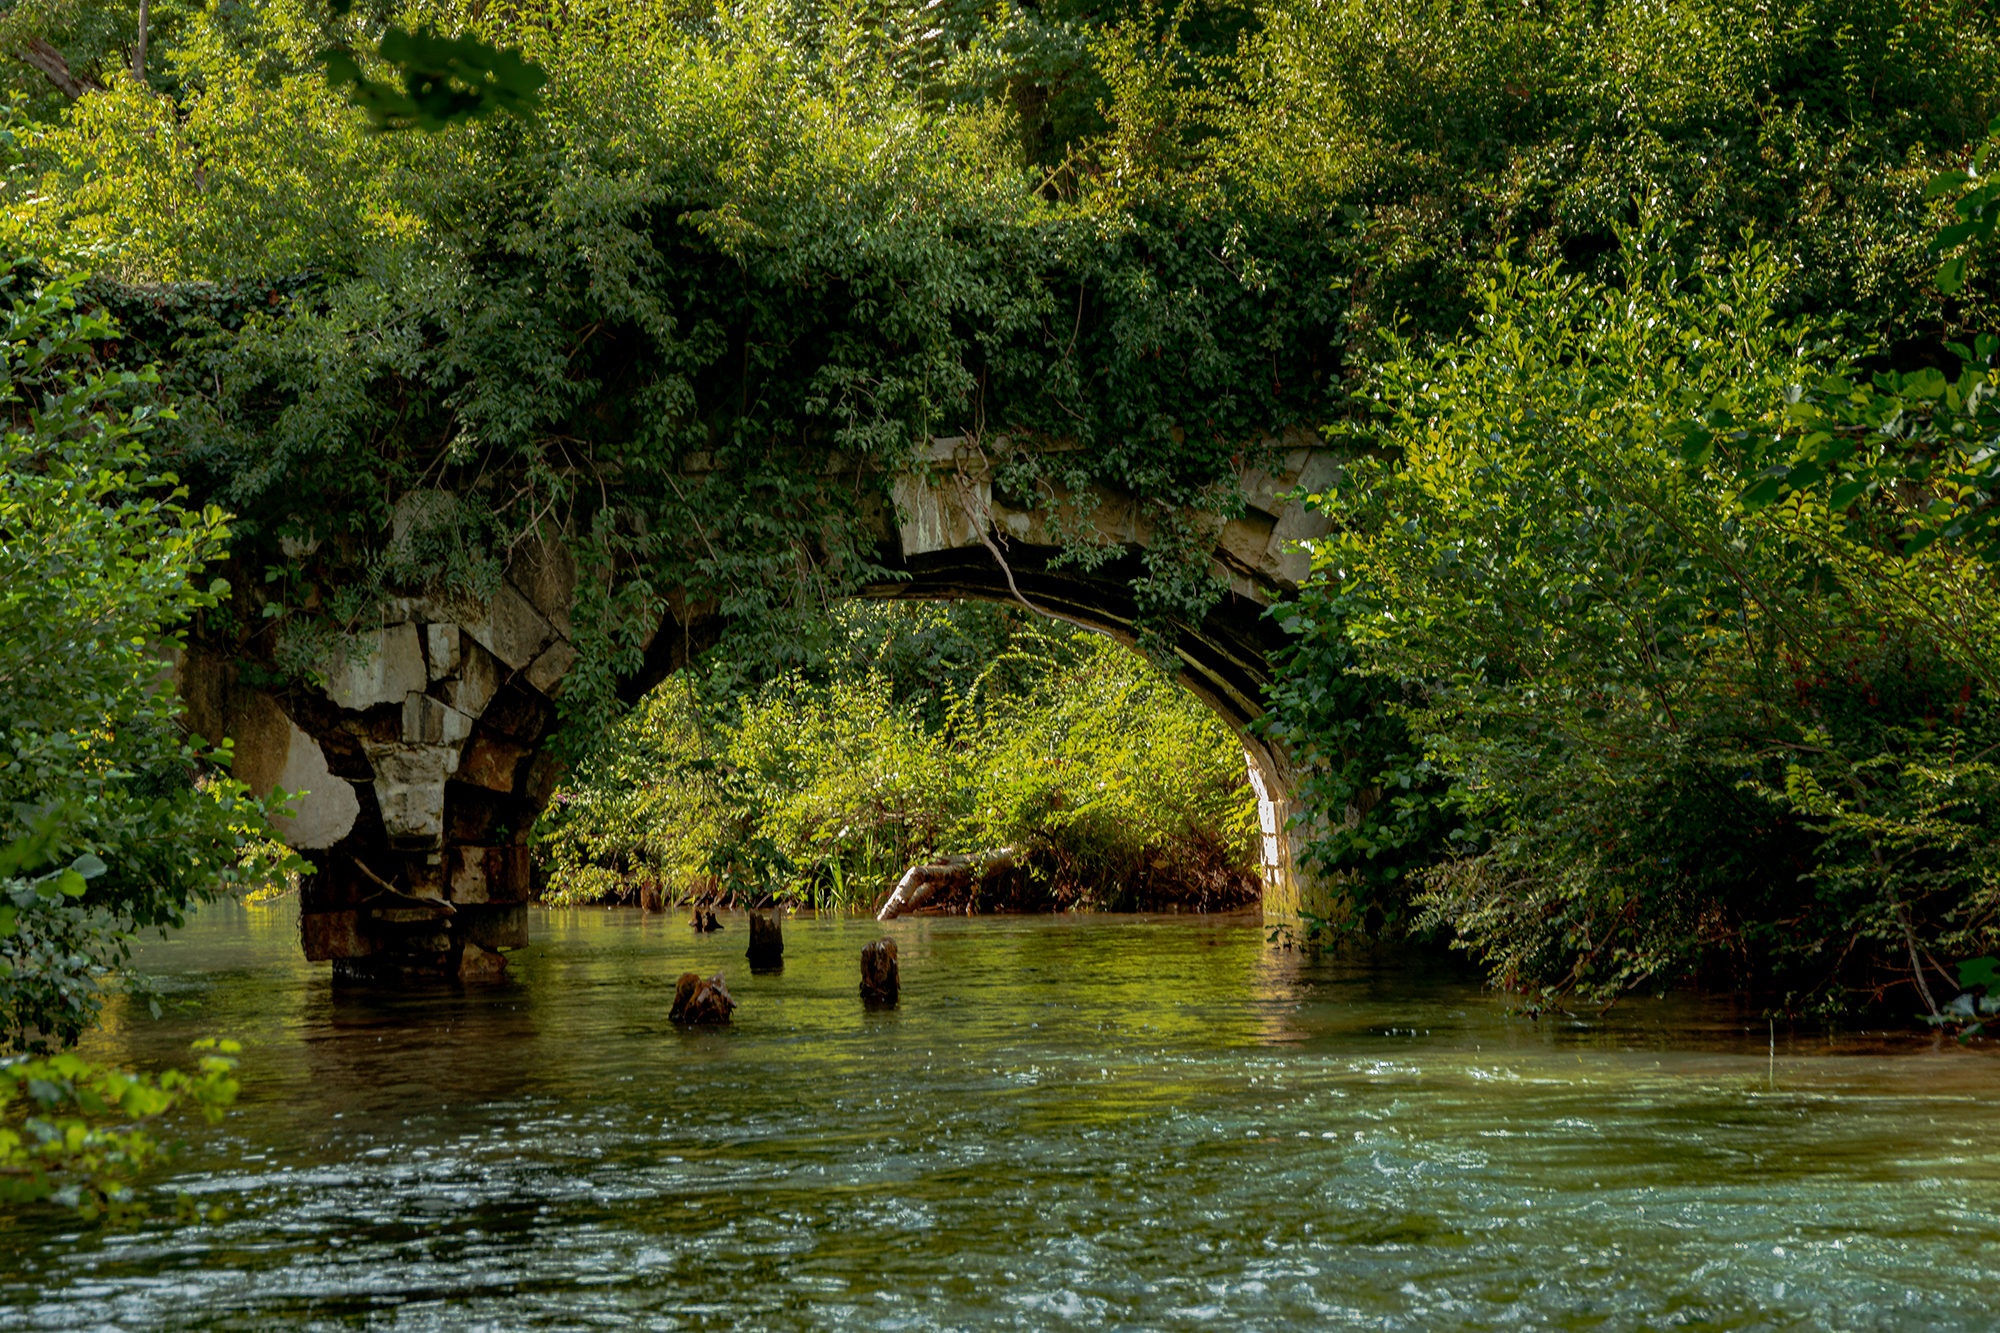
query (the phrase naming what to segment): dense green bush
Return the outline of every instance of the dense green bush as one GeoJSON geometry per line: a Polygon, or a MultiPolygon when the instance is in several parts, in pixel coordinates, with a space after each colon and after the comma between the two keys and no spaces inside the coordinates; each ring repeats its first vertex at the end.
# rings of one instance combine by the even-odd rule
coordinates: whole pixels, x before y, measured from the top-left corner
{"type": "Polygon", "coordinates": [[[910,865],[952,853],[1013,846],[1031,882],[1009,901],[1116,908],[1169,903],[1221,907],[1255,900],[1256,813],[1239,744],[1203,707],[1132,652],[1091,633],[1035,628],[1014,616],[921,606],[887,611],[858,607],[841,617],[862,652],[818,680],[786,675],[724,708],[703,705],[693,679],[675,679],[649,697],[559,793],[538,829],[553,902],[577,902],[630,894],[648,882],[677,897],[780,898],[813,905],[868,906],[910,865]],[[896,668],[922,653],[948,665],[916,688],[898,684],[896,668]]]}
{"type": "Polygon", "coordinates": [[[182,733],[172,692],[162,686],[190,615],[218,600],[203,567],[220,555],[229,530],[220,509],[187,504],[187,493],[144,447],[157,418],[146,400],[151,374],[104,369],[96,350],[117,335],[105,318],[77,310],[75,279],[45,281],[32,265],[12,264],[0,271],[0,411],[6,415],[0,441],[0,1049],[72,1044],[96,1019],[102,975],[124,961],[139,929],[178,925],[191,905],[220,891],[238,873],[237,854],[265,833],[266,805],[226,776],[229,750],[182,733]]]}
{"type": "MultiPolygon", "coordinates": [[[[1462,855],[1420,875],[1431,920],[1483,955],[1506,985],[1610,996],[1635,985],[1680,980],[1772,986],[1793,1005],[1837,1007],[1944,974],[1920,954],[1976,955],[2000,940],[1994,709],[2000,604],[1985,566],[1956,543],[1899,552],[1898,539],[1929,498],[1906,487],[1834,495],[1831,481],[1797,485],[1777,504],[1744,491],[1742,441],[1806,444],[1803,384],[1836,396],[1851,389],[1841,348],[1775,310],[1784,268],[1762,246],[1698,270],[1681,267],[1662,228],[1627,233],[1614,284],[1599,285],[1554,269],[1501,270],[1484,289],[1476,334],[1434,355],[1412,353],[1384,371],[1378,460],[1357,460],[1328,504],[1347,530],[1320,550],[1326,596],[1339,597],[1365,668],[1425,687],[1397,710],[1481,833],[1462,855]]],[[[1891,422],[1849,436],[1849,452],[1897,454],[1912,444],[1891,422]]]]}

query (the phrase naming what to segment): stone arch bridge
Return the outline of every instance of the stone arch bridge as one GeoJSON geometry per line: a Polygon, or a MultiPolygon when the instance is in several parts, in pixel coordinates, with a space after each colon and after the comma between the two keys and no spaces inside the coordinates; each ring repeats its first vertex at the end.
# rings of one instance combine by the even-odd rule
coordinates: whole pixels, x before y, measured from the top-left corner
{"type": "MultiPolygon", "coordinates": [[[[501,950],[528,944],[528,831],[556,787],[560,767],[545,747],[556,727],[556,701],[577,655],[569,640],[576,567],[558,539],[522,542],[496,595],[483,604],[427,598],[395,598],[328,671],[323,687],[293,685],[274,692],[245,682],[231,664],[193,649],[178,673],[191,727],[203,735],[235,737],[235,774],[256,790],[306,791],[279,832],[317,866],[301,888],[301,934],[306,955],[352,977],[498,974],[501,950]]],[[[1062,545],[1049,528],[1050,501],[1022,509],[995,487],[983,453],[951,438],[932,441],[928,466],[898,477],[873,522],[882,564],[906,577],[862,590],[880,599],[1021,599],[1057,617],[1135,642],[1133,584],[1154,531],[1145,508],[1129,496],[1098,488],[1090,514],[1098,536],[1119,553],[1090,571],[1050,564],[1062,545]]],[[[1295,776],[1285,754],[1251,730],[1282,634],[1262,613],[1295,592],[1309,565],[1297,542],[1323,534],[1325,520],[1287,496],[1324,487],[1334,463],[1304,431],[1269,442],[1274,466],[1243,473],[1244,514],[1210,521],[1212,570],[1229,588],[1201,623],[1176,627],[1184,683],[1240,737],[1261,809],[1266,918],[1295,916],[1302,891],[1287,832],[1295,776]]],[[[671,604],[650,638],[644,668],[622,688],[633,700],[716,641],[725,625],[718,617],[671,604]]]]}

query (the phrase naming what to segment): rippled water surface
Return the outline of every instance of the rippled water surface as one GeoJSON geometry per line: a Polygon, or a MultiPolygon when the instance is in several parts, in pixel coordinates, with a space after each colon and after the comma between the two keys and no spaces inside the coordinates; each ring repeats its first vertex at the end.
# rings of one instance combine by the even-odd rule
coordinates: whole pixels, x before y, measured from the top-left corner
{"type": "Polygon", "coordinates": [[[1646,1000],[1599,1021],[1511,1019],[1467,978],[1283,952],[1248,919],[1098,917],[787,921],[783,972],[750,975],[740,916],[714,937],[624,910],[539,914],[508,986],[384,996],[341,991],[298,955],[288,910],[215,909],[143,959],[181,1005],[165,1022],[120,1017],[90,1053],[140,1063],[174,1059],[193,1035],[236,1034],[249,1044],[242,1109],[180,1162],[169,1185],[229,1206],[223,1224],[83,1236],[43,1213],[0,1229],[0,1329],[1753,1329],[2000,1329],[2000,1060],[1895,1038],[1778,1036],[1774,1075],[1764,1025],[1715,1003],[1646,1000]],[[665,1022],[674,977],[723,969],[741,1005],[733,1028],[682,1033],[665,1022]],[[865,1012],[856,995],[860,946],[886,929],[901,945],[904,1000],[894,1011],[865,1012]]]}

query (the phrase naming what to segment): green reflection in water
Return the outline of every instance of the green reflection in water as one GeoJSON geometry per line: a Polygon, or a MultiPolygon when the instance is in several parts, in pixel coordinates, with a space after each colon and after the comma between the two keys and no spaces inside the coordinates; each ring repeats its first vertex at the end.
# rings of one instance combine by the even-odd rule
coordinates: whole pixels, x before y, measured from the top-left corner
{"type": "Polygon", "coordinates": [[[866,1012],[856,996],[859,947],[884,929],[864,920],[791,921],[782,972],[748,974],[741,918],[715,937],[624,911],[544,913],[508,987],[375,996],[339,990],[298,956],[288,913],[218,909],[144,959],[188,1008],[160,1024],[118,1014],[92,1054],[142,1063],[173,1058],[191,1035],[226,1031],[252,1043],[245,1108],[168,1182],[230,1203],[223,1226],[81,1237],[43,1216],[13,1220],[0,1270],[0,1328],[435,1329],[1949,1328],[2000,1328],[2000,1118],[1994,1057],[1892,1037],[1781,1038],[1772,1081],[1762,1026],[1724,1005],[1682,999],[1628,1007],[1600,1021],[1520,1022],[1458,975],[1274,952],[1246,918],[932,918],[895,922],[906,992],[897,1010],[866,1012]],[[723,969],[742,1005],[732,1029],[681,1033],[663,1021],[674,977],[723,969]]]}

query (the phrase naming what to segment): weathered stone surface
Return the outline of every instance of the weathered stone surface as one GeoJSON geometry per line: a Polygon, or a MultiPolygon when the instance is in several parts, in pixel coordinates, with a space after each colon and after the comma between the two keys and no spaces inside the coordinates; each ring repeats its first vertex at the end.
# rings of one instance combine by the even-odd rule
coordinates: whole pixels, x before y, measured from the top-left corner
{"type": "Polygon", "coordinates": [[[460,667],[463,635],[456,623],[428,624],[424,628],[426,652],[430,677],[433,682],[457,675],[460,667]]]}
{"type": "Polygon", "coordinates": [[[1228,561],[1244,570],[1255,571],[1262,567],[1272,538],[1274,519],[1251,509],[1243,515],[1226,522],[1217,536],[1216,546],[1228,561]]]}
{"type": "Polygon", "coordinates": [[[484,647],[468,639],[462,639],[456,677],[445,680],[439,687],[440,696],[448,705],[470,717],[480,717],[503,683],[507,670],[484,647]]]}
{"type": "Polygon", "coordinates": [[[454,747],[466,739],[473,727],[473,719],[426,694],[410,694],[405,698],[402,723],[402,739],[410,744],[454,747]]]}
{"type": "Polygon", "coordinates": [[[375,940],[360,929],[360,912],[348,911],[302,913],[300,917],[302,946],[308,961],[327,961],[332,959],[365,957],[375,952],[375,940]]]}
{"type": "Polygon", "coordinates": [[[462,623],[465,631],[511,669],[518,670],[528,665],[554,637],[553,627],[518,590],[503,581],[492,602],[486,607],[473,612],[462,623]]]}
{"type": "Polygon", "coordinates": [[[447,783],[446,796],[447,826],[446,835],[449,842],[472,845],[487,844],[504,840],[499,831],[514,819],[517,812],[507,793],[495,792],[458,781],[447,783]]]}
{"type": "Polygon", "coordinates": [[[459,781],[470,783],[496,792],[512,792],[522,765],[532,754],[527,748],[486,733],[474,737],[464,749],[456,775],[459,781]]]}
{"type": "Polygon", "coordinates": [[[464,846],[450,848],[448,855],[448,892],[452,902],[475,904],[506,904],[526,901],[530,886],[530,865],[527,847],[508,846],[464,846]]]}
{"type": "Polygon", "coordinates": [[[544,752],[536,756],[529,768],[522,790],[523,797],[536,811],[545,808],[564,770],[564,765],[552,754],[544,752]]]}
{"type": "Polygon", "coordinates": [[[428,682],[416,625],[405,623],[351,636],[353,644],[366,655],[358,658],[344,647],[337,648],[326,666],[326,693],[338,706],[357,711],[382,703],[401,703],[407,694],[423,690],[428,682]]]}
{"type": "Polygon", "coordinates": [[[515,679],[505,682],[495,694],[480,719],[485,728],[495,730],[519,741],[531,743],[539,740],[549,732],[556,719],[556,709],[545,696],[527,686],[524,680],[515,679]]]}
{"type": "Polygon", "coordinates": [[[438,921],[444,916],[450,914],[450,904],[441,903],[437,907],[405,906],[374,907],[367,910],[367,917],[371,921],[393,926],[423,925],[438,921]]]}
{"type": "Polygon", "coordinates": [[[972,515],[986,516],[991,509],[991,484],[980,479],[967,485],[948,475],[934,484],[922,477],[905,474],[897,477],[891,485],[902,549],[905,557],[979,543],[979,532],[972,515]]]}
{"type": "Polygon", "coordinates": [[[444,781],[457,766],[457,753],[442,746],[370,745],[365,747],[376,777],[373,784],[384,829],[392,847],[436,847],[443,832],[444,781]]]}
{"type": "Polygon", "coordinates": [[[425,597],[393,597],[382,602],[379,609],[380,622],[386,626],[413,623],[420,627],[428,623],[449,621],[450,617],[432,599],[425,597]]]}
{"type": "Polygon", "coordinates": [[[565,637],[571,634],[571,609],[574,603],[577,572],[575,562],[567,547],[553,531],[545,529],[542,533],[529,536],[516,546],[507,573],[508,581],[521,591],[531,605],[565,637]]]}
{"type": "Polygon", "coordinates": [[[529,942],[526,905],[521,904],[469,907],[459,918],[466,939],[488,949],[496,950],[526,947],[529,942]]]}
{"type": "Polygon", "coordinates": [[[1285,872],[1287,868],[1281,864],[1279,842],[1283,821],[1257,757],[1246,749],[1245,756],[1247,775],[1256,799],[1261,837],[1260,846],[1260,870],[1267,883],[1273,882],[1275,877],[1285,872]]]}
{"type": "Polygon", "coordinates": [[[537,690],[551,698],[559,698],[563,681],[579,655],[566,640],[558,639],[537,657],[524,673],[527,681],[537,690]]]}
{"type": "Polygon", "coordinates": [[[775,916],[753,911],[749,915],[749,937],[746,955],[752,968],[777,966],[782,963],[784,947],[780,922],[775,916]]]}
{"type": "Polygon", "coordinates": [[[691,972],[682,974],[677,984],[676,993],[669,1015],[671,1021],[697,1025],[728,1023],[736,1003],[728,991],[720,973],[705,979],[691,972]]]}
{"type": "Polygon", "coordinates": [[[468,940],[461,951],[457,974],[458,980],[464,983],[483,983],[504,980],[507,961],[503,955],[484,948],[468,940]]]}
{"type": "Polygon", "coordinates": [[[319,743],[299,728],[277,702],[266,695],[237,691],[226,716],[216,718],[213,725],[234,739],[234,774],[255,792],[267,795],[275,785],[290,794],[304,793],[290,804],[296,815],[273,819],[273,828],[290,847],[315,850],[331,846],[352,831],[360,807],[352,784],[330,772],[326,755],[319,743]]]}
{"type": "Polygon", "coordinates": [[[860,992],[864,1000],[872,1003],[895,1004],[899,997],[900,985],[896,942],[885,938],[870,942],[861,952],[861,975],[860,992]]]}

